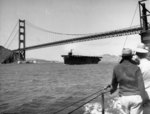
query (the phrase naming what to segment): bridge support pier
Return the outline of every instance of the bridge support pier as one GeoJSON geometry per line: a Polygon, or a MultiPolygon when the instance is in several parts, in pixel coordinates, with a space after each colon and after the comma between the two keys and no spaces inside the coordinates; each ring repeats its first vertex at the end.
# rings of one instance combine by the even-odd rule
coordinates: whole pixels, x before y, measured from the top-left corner
{"type": "Polygon", "coordinates": [[[25,45],[25,20],[20,20],[19,18],[19,50],[18,48],[19,52],[19,57],[20,61],[25,61],[26,59],[25,45]]]}

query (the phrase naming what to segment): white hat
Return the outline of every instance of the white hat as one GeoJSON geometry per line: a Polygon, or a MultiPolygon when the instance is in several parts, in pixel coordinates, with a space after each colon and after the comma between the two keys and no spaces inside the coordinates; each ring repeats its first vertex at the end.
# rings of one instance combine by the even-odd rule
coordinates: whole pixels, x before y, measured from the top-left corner
{"type": "Polygon", "coordinates": [[[138,43],[136,50],[134,50],[138,53],[148,53],[148,47],[145,46],[145,44],[141,43],[139,45],[138,43]]]}

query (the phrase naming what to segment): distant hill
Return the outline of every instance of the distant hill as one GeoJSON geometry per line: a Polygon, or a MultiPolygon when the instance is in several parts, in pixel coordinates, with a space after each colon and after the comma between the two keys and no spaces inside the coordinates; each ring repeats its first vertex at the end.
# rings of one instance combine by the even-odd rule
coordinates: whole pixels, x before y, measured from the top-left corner
{"type": "MultiPolygon", "coordinates": [[[[119,62],[120,58],[119,56],[112,55],[108,54],[105,54],[101,56],[103,57],[99,63],[102,62],[119,62]]],[[[33,61],[34,60],[38,63],[62,63],[64,62],[55,61],[40,59],[32,58],[28,58],[30,59],[27,59],[27,61],[33,61]]]]}
{"type": "Polygon", "coordinates": [[[36,61],[36,63],[62,63],[58,61],[45,60],[43,59],[30,58],[28,58],[27,61],[36,61]]]}
{"type": "Polygon", "coordinates": [[[103,57],[101,61],[102,62],[119,62],[120,59],[122,59],[118,56],[107,54],[102,55],[102,57],[103,57]]]}
{"type": "MultiPolygon", "coordinates": [[[[5,63],[3,62],[8,61],[8,63],[14,62],[18,59],[17,58],[16,54],[12,51],[3,47],[4,46],[0,46],[0,63],[5,63]]],[[[121,57],[113,55],[107,54],[102,55],[102,57],[103,57],[100,62],[119,62],[120,58],[121,57]]],[[[28,58],[30,59],[25,60],[30,63],[30,62],[33,63],[31,62],[36,61],[36,63],[61,63],[63,62],[47,60],[32,58],[28,58]]]]}

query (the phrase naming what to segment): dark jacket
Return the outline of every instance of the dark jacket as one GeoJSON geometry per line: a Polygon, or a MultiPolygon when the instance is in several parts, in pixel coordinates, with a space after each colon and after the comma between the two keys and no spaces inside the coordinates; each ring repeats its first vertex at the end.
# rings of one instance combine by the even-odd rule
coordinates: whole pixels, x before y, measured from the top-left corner
{"type": "Polygon", "coordinates": [[[141,71],[140,68],[129,60],[123,60],[121,63],[114,67],[113,71],[113,75],[111,85],[112,86],[111,93],[115,92],[118,86],[119,86],[119,94],[124,96],[131,95],[139,95],[143,96],[144,98],[145,93],[144,92],[145,92],[144,88],[144,84],[141,71]],[[142,91],[144,94],[144,95],[142,95],[142,91]]]}

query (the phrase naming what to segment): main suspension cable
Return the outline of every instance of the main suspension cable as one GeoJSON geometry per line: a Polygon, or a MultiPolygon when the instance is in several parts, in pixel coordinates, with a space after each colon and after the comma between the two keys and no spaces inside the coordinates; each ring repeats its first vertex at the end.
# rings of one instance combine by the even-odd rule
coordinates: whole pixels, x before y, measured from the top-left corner
{"type": "Polygon", "coordinates": [[[18,22],[17,22],[14,27],[12,31],[4,45],[5,48],[6,46],[6,45],[10,39],[16,28],[18,24],[18,22]]]}
{"type": "Polygon", "coordinates": [[[78,36],[90,35],[95,34],[99,34],[97,33],[93,33],[79,34],[74,34],[64,33],[56,32],[48,30],[45,29],[31,23],[32,22],[26,21],[27,24],[32,27],[36,29],[41,30],[41,31],[50,33],[60,35],[65,35],[78,36]]]}
{"type": "Polygon", "coordinates": [[[14,36],[9,43],[7,47],[8,49],[10,45],[11,45],[15,38],[18,34],[18,32],[16,32],[14,36]]]}

